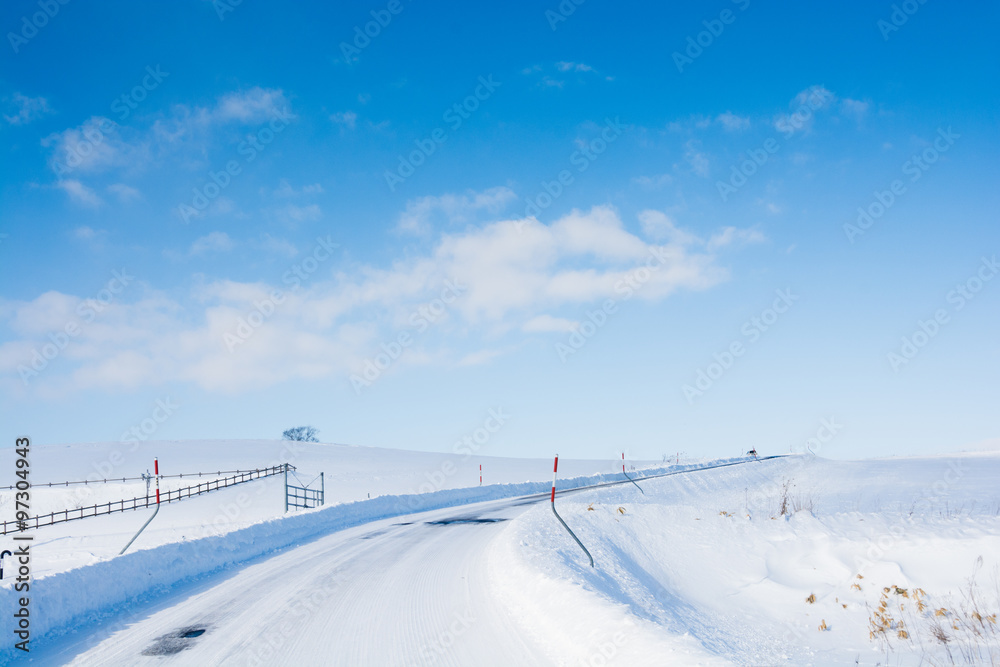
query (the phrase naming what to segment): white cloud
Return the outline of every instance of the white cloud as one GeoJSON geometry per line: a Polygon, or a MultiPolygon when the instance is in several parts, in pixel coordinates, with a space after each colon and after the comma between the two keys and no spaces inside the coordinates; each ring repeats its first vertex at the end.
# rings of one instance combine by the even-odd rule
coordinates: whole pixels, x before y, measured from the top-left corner
{"type": "Polygon", "coordinates": [[[279,187],[273,191],[274,196],[279,197],[294,197],[306,195],[319,194],[324,192],[322,185],[317,183],[306,185],[297,190],[285,179],[279,180],[279,187]]]}
{"type": "Polygon", "coordinates": [[[42,147],[52,147],[50,166],[56,175],[61,177],[72,172],[97,172],[120,167],[132,166],[136,162],[141,163],[146,159],[147,147],[140,142],[130,143],[123,139],[120,132],[121,127],[108,118],[96,116],[89,119],[79,126],[49,135],[41,141],[42,147]]]}
{"type": "Polygon", "coordinates": [[[586,64],[566,61],[560,61],[556,63],[557,70],[565,72],[568,71],[589,72],[594,71],[594,68],[586,64]]]}
{"type": "Polygon", "coordinates": [[[116,183],[108,186],[107,190],[117,196],[120,202],[125,203],[136,200],[141,199],[141,193],[136,189],[121,183],[116,183]]]}
{"type": "Polygon", "coordinates": [[[290,105],[281,89],[265,89],[258,86],[246,91],[237,91],[226,94],[218,98],[216,106],[209,113],[209,118],[214,121],[224,122],[237,121],[246,124],[258,124],[269,120],[287,111],[290,105]]]}
{"type": "Polygon", "coordinates": [[[735,227],[729,226],[717,233],[712,235],[709,240],[706,247],[711,252],[730,245],[737,244],[747,244],[764,242],[765,238],[763,234],[757,230],[753,229],[739,229],[735,227]]]}
{"type": "Polygon", "coordinates": [[[470,221],[478,211],[484,211],[491,214],[500,213],[508,203],[517,199],[516,194],[508,188],[500,186],[477,192],[469,189],[465,194],[445,194],[437,197],[427,196],[408,201],[405,210],[400,216],[398,223],[398,231],[421,234],[429,232],[436,218],[442,217],[449,223],[461,223],[470,221]]]}
{"type": "Polygon", "coordinates": [[[87,226],[82,226],[74,229],[74,235],[77,239],[86,240],[90,240],[95,238],[97,234],[91,227],[87,226]]]}
{"type": "Polygon", "coordinates": [[[210,144],[211,131],[223,125],[234,123],[258,125],[277,117],[288,119],[295,117],[282,90],[256,87],[246,91],[236,91],[221,95],[211,107],[173,106],[169,115],[141,129],[135,124],[124,127],[105,117],[95,116],[80,125],[50,135],[42,140],[42,146],[52,148],[50,166],[57,177],[64,178],[69,174],[105,171],[113,169],[136,170],[185,148],[193,155],[192,160],[201,161],[210,144]]]}
{"type": "Polygon", "coordinates": [[[57,181],[56,186],[68,194],[70,198],[73,202],[86,207],[97,207],[103,202],[98,195],[91,189],[84,185],[79,180],[67,179],[57,181]]]}
{"type": "Polygon", "coordinates": [[[467,354],[458,361],[458,366],[472,366],[485,364],[502,355],[504,351],[499,349],[486,349],[467,354]]]}
{"type": "Polygon", "coordinates": [[[288,204],[275,210],[274,212],[278,220],[283,223],[289,225],[296,225],[303,222],[310,222],[322,219],[322,211],[319,205],[313,204],[303,206],[299,206],[294,204],[288,204]]]}
{"type": "Polygon", "coordinates": [[[254,245],[266,251],[291,258],[298,254],[298,250],[295,245],[285,239],[281,239],[275,238],[266,233],[262,233],[260,241],[254,242],[254,245]]]}
{"type": "Polygon", "coordinates": [[[330,115],[330,120],[339,125],[348,129],[353,130],[355,129],[358,116],[356,112],[349,111],[335,113],[330,115]]]}
{"type": "Polygon", "coordinates": [[[689,140],[685,146],[685,150],[684,157],[694,173],[700,176],[708,178],[710,171],[710,167],[707,155],[700,150],[700,143],[695,140],[689,140]]]}
{"type": "Polygon", "coordinates": [[[547,314],[543,314],[530,319],[522,325],[521,330],[528,333],[545,332],[569,333],[580,323],[576,321],[563,318],[558,318],[547,314]]]}
{"type": "Polygon", "coordinates": [[[826,108],[836,101],[836,95],[821,85],[814,85],[798,93],[789,105],[791,112],[778,114],[774,120],[774,128],[788,136],[798,132],[807,131],[811,129],[816,112],[826,108]]]}
{"type": "Polygon", "coordinates": [[[671,175],[665,173],[649,176],[640,176],[633,179],[633,181],[644,189],[649,190],[657,190],[672,183],[673,179],[671,175]]]}
{"type": "Polygon", "coordinates": [[[195,256],[204,254],[210,252],[227,252],[233,249],[235,244],[231,238],[226,233],[216,231],[195,240],[192,244],[189,250],[189,255],[195,256]]]}
{"type": "Polygon", "coordinates": [[[750,127],[750,121],[749,117],[742,117],[727,111],[724,113],[717,116],[716,120],[728,131],[740,131],[750,127]]]}
{"type": "MultiPolygon", "coordinates": [[[[520,332],[565,331],[572,323],[551,314],[558,309],[586,306],[605,298],[622,298],[618,288],[658,255],[661,262],[633,297],[655,302],[680,289],[702,290],[725,280],[729,273],[709,254],[680,243],[650,244],[626,231],[618,214],[608,206],[574,212],[547,226],[535,220],[504,220],[439,237],[432,250],[385,267],[336,267],[330,257],[302,289],[290,290],[285,285],[223,281],[197,285],[188,299],[180,301],[135,284],[74,338],[73,355],[34,380],[35,385],[60,387],[67,392],[97,388],[120,389],[170,382],[191,382],[209,391],[237,392],[257,389],[288,380],[345,376],[378,350],[380,343],[394,338],[418,307],[439,297],[449,280],[461,293],[434,325],[437,337],[450,341],[441,350],[413,350],[425,363],[484,363],[509,346],[482,343],[520,332]],[[238,325],[279,287],[285,297],[245,341],[228,350],[224,338],[236,334],[238,325]],[[466,349],[451,349],[460,340],[466,349]]],[[[31,301],[0,301],[0,318],[19,337],[0,344],[0,372],[17,373],[17,365],[30,362],[30,349],[74,317],[80,298],[51,291],[31,301]]],[[[209,234],[202,244],[207,248],[225,247],[227,236],[209,234]]],[[[723,229],[714,245],[730,244],[740,233],[723,229]]]]}
{"type": "MultiPolygon", "coordinates": [[[[585,63],[569,61],[557,61],[554,65],[555,71],[561,74],[567,74],[578,73],[584,75],[593,75],[608,81],[613,81],[615,77],[602,75],[597,69],[585,63]]],[[[562,79],[556,78],[545,72],[550,67],[543,67],[539,65],[536,65],[522,69],[522,74],[530,76],[538,74],[542,75],[537,85],[548,87],[562,88],[566,85],[566,81],[562,79]]],[[[583,77],[577,77],[578,82],[584,81],[583,77]]]]}
{"type": "Polygon", "coordinates": [[[638,215],[643,232],[646,237],[656,240],[666,240],[673,244],[688,245],[698,242],[697,237],[678,228],[670,217],[660,211],[652,210],[644,210],[638,215]]]}
{"type": "Polygon", "coordinates": [[[847,98],[841,99],[840,108],[843,115],[852,117],[859,121],[867,114],[870,106],[869,102],[847,98]]]}
{"type": "Polygon", "coordinates": [[[52,112],[46,99],[42,97],[30,98],[19,92],[15,92],[10,98],[4,98],[8,108],[13,114],[4,113],[4,118],[10,125],[25,125],[52,112]]]}

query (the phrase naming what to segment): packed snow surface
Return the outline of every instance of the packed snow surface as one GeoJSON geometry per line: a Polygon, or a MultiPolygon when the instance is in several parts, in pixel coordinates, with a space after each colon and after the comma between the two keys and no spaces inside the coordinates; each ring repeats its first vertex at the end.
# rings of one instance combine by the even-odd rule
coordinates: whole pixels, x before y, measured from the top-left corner
{"type": "MultiPolygon", "coordinates": [[[[552,460],[478,457],[471,453],[430,454],[347,446],[256,442],[143,443],[110,473],[101,465],[120,444],[38,447],[32,463],[32,482],[75,480],[100,470],[108,477],[138,475],[159,455],[162,473],[259,468],[288,460],[305,482],[324,471],[328,506],[284,515],[280,476],[167,505],[124,557],[116,554],[148,516],[147,510],[90,518],[33,531],[33,664],[122,665],[161,664],[511,665],[848,665],[989,664],[1000,661],[996,612],[1000,609],[1000,455],[988,454],[840,462],[805,456],[716,462],[636,463],[635,476],[664,475],[631,483],[568,492],[571,487],[623,480],[619,460],[560,462],[558,510],[595,559],[595,568],[554,517],[547,496],[552,460]]],[[[72,488],[32,490],[39,512],[145,494],[145,484],[99,483],[86,498],[71,498],[72,488]]],[[[12,609],[14,593],[4,578],[0,604],[12,609]]],[[[2,491],[0,513],[13,513],[10,491],[2,491]]],[[[23,661],[7,644],[0,660],[23,661]]],[[[11,638],[11,618],[5,613],[3,633],[11,638]]]]}

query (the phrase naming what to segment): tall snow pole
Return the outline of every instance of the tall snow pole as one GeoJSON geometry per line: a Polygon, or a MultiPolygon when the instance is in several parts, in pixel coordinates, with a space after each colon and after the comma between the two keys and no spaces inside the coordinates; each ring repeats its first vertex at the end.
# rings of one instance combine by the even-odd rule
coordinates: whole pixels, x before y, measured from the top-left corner
{"type": "Polygon", "coordinates": [[[160,508],[159,481],[158,458],[154,458],[154,473],[156,476],[157,485],[156,496],[156,507],[154,512],[133,537],[120,552],[119,555],[123,554],[139,536],[157,515],[160,508]]]}
{"type": "Polygon", "coordinates": [[[632,478],[627,475],[625,463],[625,455],[626,454],[622,453],[622,465],[623,475],[637,487],[644,496],[644,492],[642,489],[632,478]]]}
{"type": "Polygon", "coordinates": [[[288,485],[287,480],[288,466],[287,462],[284,466],[284,512],[287,513],[288,509],[288,485]]]}
{"type": "Polygon", "coordinates": [[[565,522],[559,515],[555,507],[556,480],[558,465],[558,454],[556,454],[554,462],[553,482],[552,487],[550,501],[550,505],[555,516],[584,552],[587,556],[590,562],[590,566],[594,568],[594,561],[590,553],[575,534],[568,526],[565,522]]]}
{"type": "Polygon", "coordinates": [[[479,464],[479,485],[482,486],[483,479],[482,476],[482,464],[479,464]]]}

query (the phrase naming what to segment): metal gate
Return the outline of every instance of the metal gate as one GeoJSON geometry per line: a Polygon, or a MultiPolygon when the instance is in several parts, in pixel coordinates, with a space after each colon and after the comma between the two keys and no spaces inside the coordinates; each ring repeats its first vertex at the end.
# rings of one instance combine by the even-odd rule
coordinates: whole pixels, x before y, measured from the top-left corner
{"type": "Polygon", "coordinates": [[[291,508],[312,508],[324,505],[325,488],[324,473],[320,472],[318,476],[306,483],[301,480],[294,469],[286,469],[285,476],[285,513],[291,508]],[[289,480],[289,472],[292,476],[292,484],[289,480]],[[318,480],[318,489],[313,486],[318,480]]]}

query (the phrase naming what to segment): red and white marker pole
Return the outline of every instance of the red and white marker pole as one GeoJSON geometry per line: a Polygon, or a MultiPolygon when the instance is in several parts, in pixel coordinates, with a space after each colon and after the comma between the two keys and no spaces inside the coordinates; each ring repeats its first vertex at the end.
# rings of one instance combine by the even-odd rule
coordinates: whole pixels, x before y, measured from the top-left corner
{"type": "Polygon", "coordinates": [[[135,535],[118,554],[121,555],[130,547],[158,513],[160,506],[159,475],[158,464],[158,458],[154,458],[154,474],[156,478],[157,485],[156,494],[156,507],[153,513],[147,520],[135,535]]]}
{"type": "Polygon", "coordinates": [[[483,482],[482,473],[482,464],[479,464],[479,472],[480,474],[479,479],[479,483],[481,487],[483,482]]]}
{"type": "Polygon", "coordinates": [[[556,455],[554,460],[553,481],[550,499],[550,506],[554,514],[558,520],[566,530],[572,537],[588,557],[591,567],[594,567],[594,561],[590,553],[579,539],[560,516],[556,510],[554,502],[556,490],[556,478],[558,467],[558,455],[556,455]]]}
{"type": "Polygon", "coordinates": [[[554,462],[554,467],[552,488],[551,493],[551,504],[552,502],[554,507],[556,479],[558,465],[558,454],[556,454],[554,462]]]}
{"type": "Polygon", "coordinates": [[[625,473],[626,472],[625,467],[625,455],[626,454],[622,453],[622,465],[623,473],[625,473]]]}

